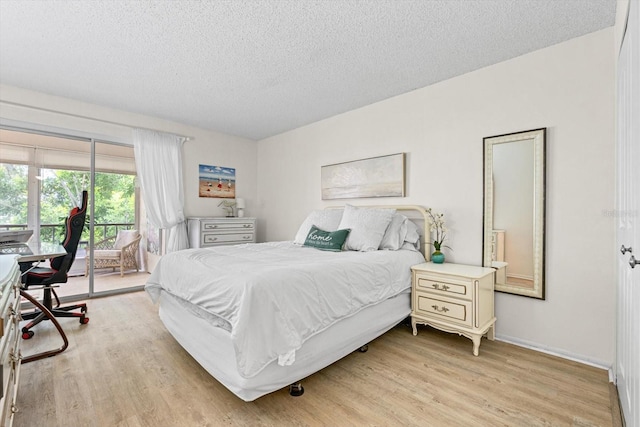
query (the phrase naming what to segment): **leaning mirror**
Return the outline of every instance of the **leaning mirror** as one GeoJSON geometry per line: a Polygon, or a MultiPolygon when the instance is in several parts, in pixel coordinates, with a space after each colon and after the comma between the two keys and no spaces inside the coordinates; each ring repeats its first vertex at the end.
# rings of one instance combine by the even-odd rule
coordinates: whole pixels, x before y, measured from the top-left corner
{"type": "Polygon", "coordinates": [[[521,295],[541,299],[545,298],[544,268],[545,226],[545,145],[546,128],[484,138],[484,213],[483,236],[483,266],[496,268],[496,291],[521,295]]]}

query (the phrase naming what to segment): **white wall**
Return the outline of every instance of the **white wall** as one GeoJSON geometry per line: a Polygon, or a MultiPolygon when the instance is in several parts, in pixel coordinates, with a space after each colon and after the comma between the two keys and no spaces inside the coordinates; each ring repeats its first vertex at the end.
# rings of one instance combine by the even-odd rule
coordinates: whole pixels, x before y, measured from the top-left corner
{"type": "Polygon", "coordinates": [[[260,240],[291,240],[308,211],[332,204],[320,200],[320,169],[322,165],[399,152],[407,152],[407,198],[358,200],[353,203],[409,203],[425,205],[445,214],[451,232],[449,244],[455,250],[447,252],[448,261],[479,265],[482,258],[482,137],[547,127],[547,240],[546,275],[547,297],[544,301],[506,294],[496,295],[497,333],[499,337],[603,366],[612,366],[614,351],[614,253],[608,250],[613,246],[613,222],[604,212],[613,208],[614,168],[614,29],[610,28],[306,126],[259,142],[258,147],[258,211],[260,240]]]}
{"type": "Polygon", "coordinates": [[[113,109],[5,85],[0,85],[0,117],[3,123],[22,122],[28,127],[37,127],[64,132],[71,134],[101,138],[113,142],[132,144],[131,127],[149,128],[194,138],[185,143],[183,153],[184,186],[185,190],[185,216],[225,216],[225,211],[218,207],[219,199],[198,197],[198,167],[199,163],[232,167],[236,168],[237,188],[236,196],[246,198],[246,217],[255,214],[257,164],[256,159],[257,149],[256,142],[246,139],[156,118],[113,109]],[[83,117],[91,117],[99,120],[89,120],[83,117]],[[105,123],[104,121],[120,124],[105,123]]]}

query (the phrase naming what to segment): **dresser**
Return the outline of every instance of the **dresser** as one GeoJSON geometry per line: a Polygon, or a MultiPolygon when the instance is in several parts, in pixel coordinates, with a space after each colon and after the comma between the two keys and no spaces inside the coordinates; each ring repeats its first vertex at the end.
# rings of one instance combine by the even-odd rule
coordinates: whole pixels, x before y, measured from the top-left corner
{"type": "Polygon", "coordinates": [[[473,341],[473,355],[478,356],[482,336],[486,333],[489,340],[494,340],[495,336],[494,326],[496,319],[494,315],[494,269],[474,266],[449,263],[438,264],[430,263],[424,263],[412,267],[411,321],[413,330],[413,335],[417,335],[417,324],[429,325],[438,329],[467,337],[473,341]]]}
{"type": "Polygon", "coordinates": [[[189,242],[191,248],[198,248],[214,246],[231,245],[256,242],[256,218],[200,217],[191,217],[187,219],[188,228],[189,242]]]}
{"type": "Polygon", "coordinates": [[[16,408],[16,400],[21,362],[20,343],[21,336],[19,326],[20,318],[19,309],[20,299],[19,295],[20,285],[20,273],[17,261],[17,256],[9,255],[0,255],[0,262],[0,357],[0,373],[2,385],[0,403],[0,409],[1,413],[0,426],[4,427],[12,425],[16,408]]]}

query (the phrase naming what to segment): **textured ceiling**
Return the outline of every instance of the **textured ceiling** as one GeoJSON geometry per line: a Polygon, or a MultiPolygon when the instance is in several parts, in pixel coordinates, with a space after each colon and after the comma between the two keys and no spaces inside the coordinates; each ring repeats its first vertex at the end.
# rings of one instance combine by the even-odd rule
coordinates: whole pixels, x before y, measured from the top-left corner
{"type": "Polygon", "coordinates": [[[616,0],[494,0],[402,1],[381,0],[291,1],[132,1],[128,0],[36,1],[0,0],[0,83],[148,115],[257,140],[496,63],[613,25],[615,20],[616,0]]]}

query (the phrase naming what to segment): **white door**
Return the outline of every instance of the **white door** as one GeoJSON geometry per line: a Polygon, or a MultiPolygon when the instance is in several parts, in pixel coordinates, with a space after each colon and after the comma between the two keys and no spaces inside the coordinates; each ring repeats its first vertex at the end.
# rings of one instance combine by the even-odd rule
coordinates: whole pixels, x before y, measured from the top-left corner
{"type": "Polygon", "coordinates": [[[640,261],[640,30],[639,26],[640,4],[631,0],[627,28],[618,60],[617,161],[617,242],[622,254],[618,254],[618,265],[616,379],[622,412],[627,426],[640,427],[640,265],[635,266],[634,260],[640,261]]]}

